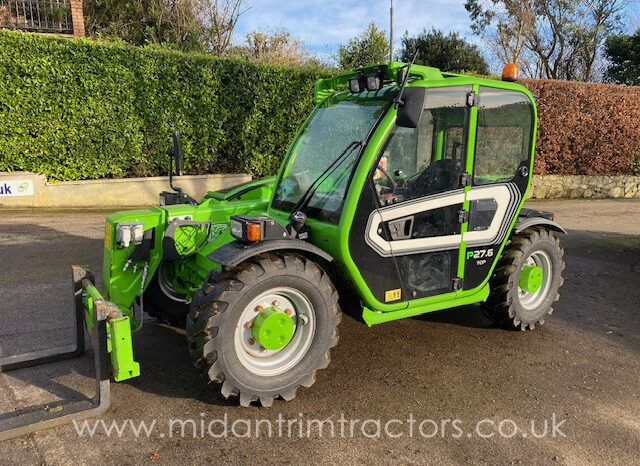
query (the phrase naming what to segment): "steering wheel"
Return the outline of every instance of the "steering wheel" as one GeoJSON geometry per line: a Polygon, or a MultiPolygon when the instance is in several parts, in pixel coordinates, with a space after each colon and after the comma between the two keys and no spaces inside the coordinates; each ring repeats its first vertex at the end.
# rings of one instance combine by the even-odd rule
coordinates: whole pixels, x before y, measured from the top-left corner
{"type": "Polygon", "coordinates": [[[389,184],[389,189],[390,187],[392,193],[396,192],[397,188],[397,184],[384,168],[379,164],[378,164],[377,168],[385,177],[388,180],[389,184]]]}

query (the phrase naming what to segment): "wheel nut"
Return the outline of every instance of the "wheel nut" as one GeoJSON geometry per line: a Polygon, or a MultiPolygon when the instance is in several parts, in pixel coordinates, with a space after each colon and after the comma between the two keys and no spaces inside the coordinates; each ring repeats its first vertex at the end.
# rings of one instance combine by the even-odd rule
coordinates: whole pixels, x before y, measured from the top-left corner
{"type": "Polygon", "coordinates": [[[272,304],[274,307],[278,307],[280,304],[281,303],[277,300],[274,300],[272,303],[272,304]]]}
{"type": "Polygon", "coordinates": [[[294,312],[292,309],[289,308],[285,310],[285,313],[289,316],[293,316],[294,312]]]}
{"type": "Polygon", "coordinates": [[[255,340],[253,338],[249,338],[248,340],[248,344],[250,345],[254,345],[255,344],[255,340]]]}
{"type": "Polygon", "coordinates": [[[249,321],[245,323],[245,327],[247,328],[251,328],[253,324],[253,321],[249,321]]]}
{"type": "Polygon", "coordinates": [[[257,305],[259,306],[256,306],[255,310],[256,312],[260,312],[264,309],[263,306],[257,305]]]}
{"type": "Polygon", "coordinates": [[[260,352],[265,352],[266,350],[267,349],[261,346],[260,348],[260,352]]]}

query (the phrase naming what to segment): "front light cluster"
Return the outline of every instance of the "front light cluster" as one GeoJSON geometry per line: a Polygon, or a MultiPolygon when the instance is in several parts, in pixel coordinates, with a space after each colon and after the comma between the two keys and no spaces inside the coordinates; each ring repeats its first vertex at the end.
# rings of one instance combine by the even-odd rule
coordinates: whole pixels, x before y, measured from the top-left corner
{"type": "Polygon", "coordinates": [[[257,242],[265,240],[283,239],[289,237],[285,228],[275,220],[264,216],[251,217],[238,215],[240,216],[233,216],[230,220],[230,232],[232,236],[241,241],[246,242],[257,242]]]}

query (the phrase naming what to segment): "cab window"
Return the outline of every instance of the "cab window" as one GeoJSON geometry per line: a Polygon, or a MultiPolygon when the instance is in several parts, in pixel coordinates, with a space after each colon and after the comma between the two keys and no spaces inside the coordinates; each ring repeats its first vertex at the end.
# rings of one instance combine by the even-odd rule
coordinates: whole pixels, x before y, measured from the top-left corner
{"type": "Polygon", "coordinates": [[[457,86],[428,89],[423,114],[417,129],[396,127],[388,139],[372,176],[381,206],[410,200],[459,188],[461,175],[465,168],[468,112],[467,96],[472,90],[471,86],[457,86]]]}
{"type": "Polygon", "coordinates": [[[519,167],[523,164],[528,164],[531,151],[531,142],[533,123],[533,110],[532,105],[528,97],[520,92],[480,87],[475,151],[474,172],[474,185],[481,185],[509,181],[515,176],[519,167]]]}

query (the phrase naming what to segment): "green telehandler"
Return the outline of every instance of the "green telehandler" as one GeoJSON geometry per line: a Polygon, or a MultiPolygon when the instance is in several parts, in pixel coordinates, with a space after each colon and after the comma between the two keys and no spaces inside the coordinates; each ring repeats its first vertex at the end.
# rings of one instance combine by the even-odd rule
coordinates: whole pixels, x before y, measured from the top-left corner
{"type": "Polygon", "coordinates": [[[431,67],[391,62],[316,81],[314,92],[315,107],[296,135],[277,175],[207,194],[199,203],[174,185],[173,175],[181,172],[180,137],[174,131],[170,173],[171,190],[160,194],[160,206],[114,213],[106,218],[102,293],[98,292],[88,271],[74,268],[78,312],[92,335],[100,322],[107,337],[93,337],[113,379],[119,381],[140,375],[140,366],[134,359],[131,334],[142,326],[142,311],[170,325],[185,326],[187,343],[194,365],[227,397],[238,397],[241,405],[271,406],[275,399],[293,400],[299,387],[313,385],[317,369],[328,367],[330,349],[338,343],[339,292],[359,298],[364,322],[370,326],[475,302],[498,326],[531,331],[550,314],[562,283],[563,253],[557,234],[565,232],[548,213],[522,208],[531,183],[537,120],[535,98],[527,89],[508,77],[500,81],[443,72],[431,67]]]}

